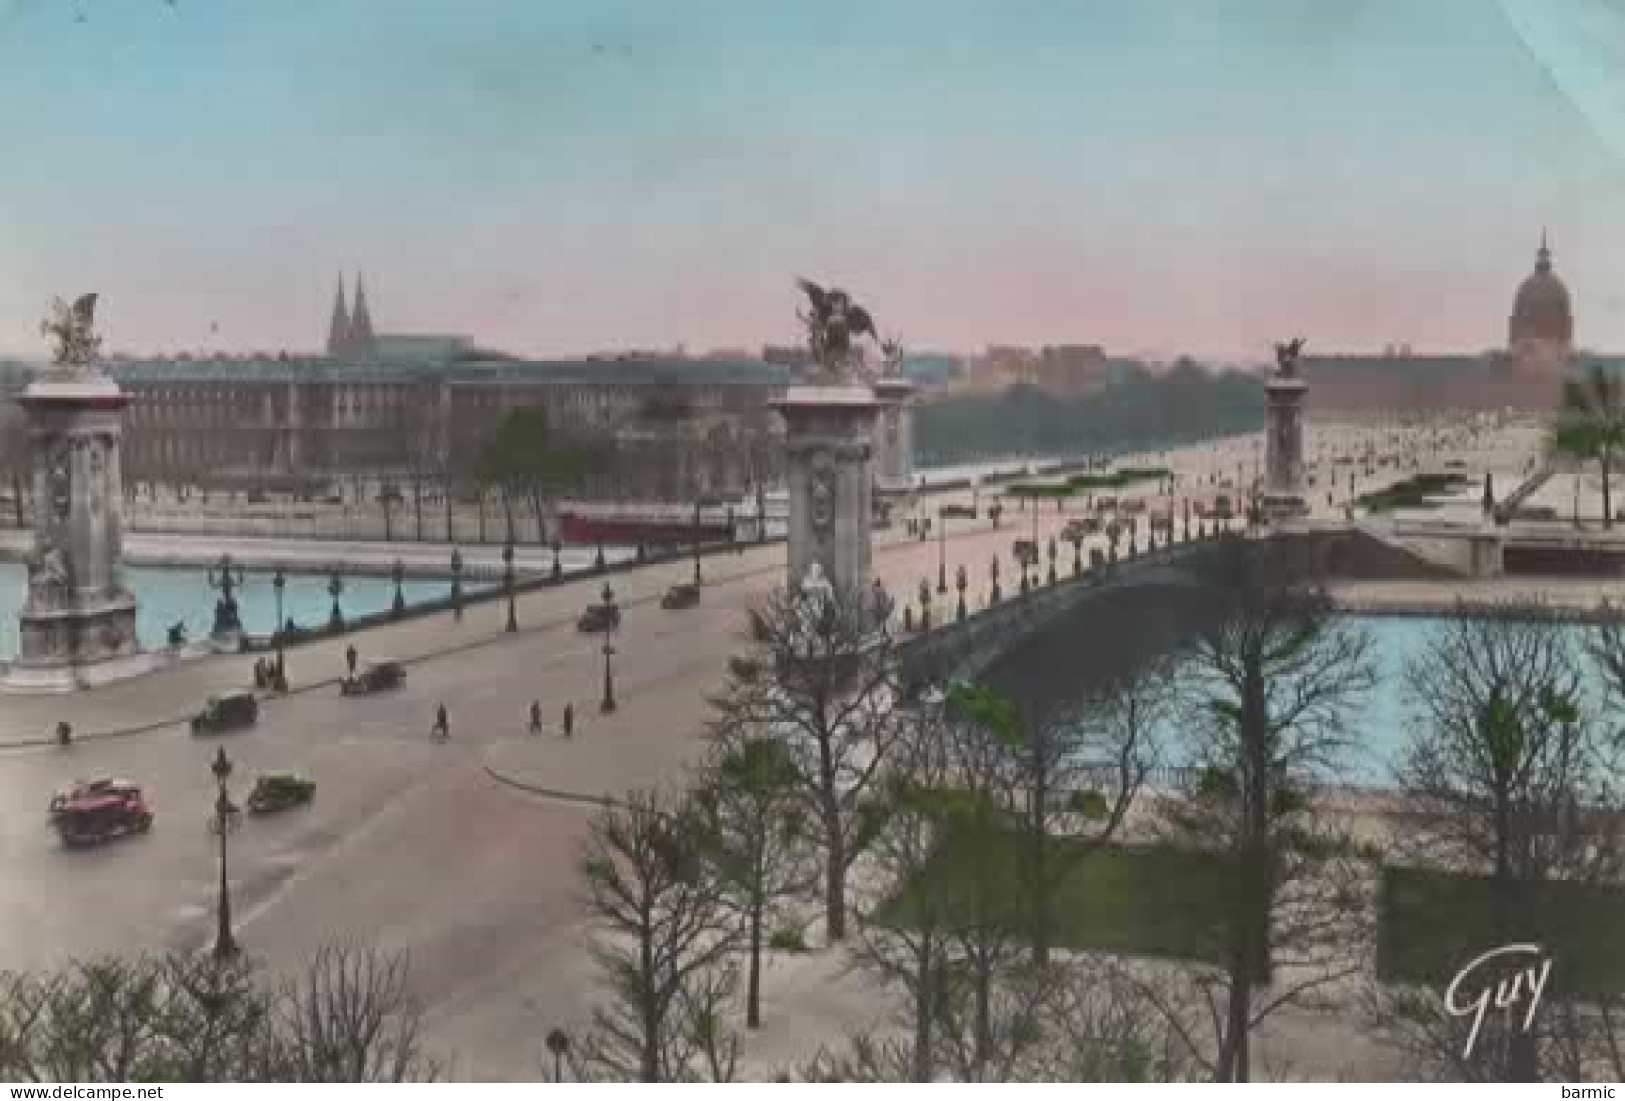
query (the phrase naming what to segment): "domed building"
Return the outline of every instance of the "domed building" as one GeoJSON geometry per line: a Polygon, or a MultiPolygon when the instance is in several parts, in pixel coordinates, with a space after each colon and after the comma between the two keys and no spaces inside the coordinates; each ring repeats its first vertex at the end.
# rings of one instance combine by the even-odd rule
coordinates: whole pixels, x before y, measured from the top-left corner
{"type": "Polygon", "coordinates": [[[1573,321],[1568,290],[1562,281],[1552,270],[1551,254],[1546,235],[1543,231],[1534,271],[1525,279],[1518,289],[1509,323],[1508,347],[1515,355],[1520,347],[1532,345],[1548,345],[1572,355],[1573,321]]]}
{"type": "Polygon", "coordinates": [[[1508,322],[1506,349],[1476,354],[1413,355],[1407,346],[1378,355],[1312,355],[1304,358],[1304,373],[1311,385],[1307,408],[1317,418],[1329,414],[1345,419],[1351,414],[1382,416],[1451,410],[1549,410],[1558,402],[1562,380],[1569,372],[1597,365],[1625,372],[1625,357],[1577,352],[1574,341],[1574,322],[1569,290],[1554,270],[1549,240],[1543,231],[1532,272],[1518,285],[1508,322]]]}

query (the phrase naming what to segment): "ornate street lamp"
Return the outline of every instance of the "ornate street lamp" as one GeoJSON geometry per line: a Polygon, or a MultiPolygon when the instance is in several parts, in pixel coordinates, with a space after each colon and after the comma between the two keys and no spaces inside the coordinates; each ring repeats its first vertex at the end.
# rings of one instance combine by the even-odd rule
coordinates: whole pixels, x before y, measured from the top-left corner
{"type": "Polygon", "coordinates": [[[406,606],[403,589],[405,571],[404,564],[398,557],[393,563],[391,573],[394,590],[392,609],[394,615],[399,616],[404,613],[406,606]]]}
{"type": "Polygon", "coordinates": [[[606,581],[601,592],[601,599],[606,611],[606,623],[605,640],[603,644],[604,670],[603,697],[600,704],[600,712],[606,714],[615,712],[617,708],[614,691],[612,664],[612,658],[616,651],[613,645],[615,626],[615,604],[614,595],[610,586],[606,581]]]}
{"type": "Polygon", "coordinates": [[[213,633],[222,634],[241,630],[241,622],[234,591],[244,585],[244,574],[240,567],[234,566],[231,554],[223,554],[216,565],[206,569],[206,579],[211,590],[220,592],[221,596],[216,605],[214,618],[213,633]]]}
{"type": "Polygon", "coordinates": [[[508,603],[505,631],[510,632],[517,632],[516,609],[516,596],[515,575],[513,561],[515,548],[510,540],[503,546],[502,557],[504,565],[503,581],[508,603]]]}
{"type": "Polygon", "coordinates": [[[233,764],[222,747],[218,748],[210,769],[218,783],[214,814],[209,821],[209,828],[219,839],[219,870],[217,912],[217,933],[213,951],[216,958],[222,960],[235,956],[238,950],[232,930],[228,874],[227,837],[239,826],[241,813],[231,800],[227,788],[227,782],[233,770],[233,764]]]}
{"type": "Polygon", "coordinates": [[[462,616],[462,592],[461,577],[464,566],[463,560],[459,549],[454,548],[450,559],[451,581],[450,598],[452,603],[455,620],[460,621],[462,616]]]}
{"type": "Polygon", "coordinates": [[[276,621],[273,636],[276,645],[278,674],[285,675],[285,648],[284,592],[287,581],[284,569],[278,565],[273,574],[272,583],[275,597],[276,621]]]}
{"type": "Polygon", "coordinates": [[[967,610],[965,594],[968,582],[964,565],[960,564],[956,570],[956,587],[958,594],[956,613],[957,620],[962,621],[967,617],[967,610]]]}
{"type": "Polygon", "coordinates": [[[330,613],[330,625],[333,629],[342,630],[344,626],[344,619],[340,603],[340,598],[345,590],[344,582],[339,570],[335,569],[331,573],[327,587],[327,591],[332,600],[332,607],[330,613]]]}

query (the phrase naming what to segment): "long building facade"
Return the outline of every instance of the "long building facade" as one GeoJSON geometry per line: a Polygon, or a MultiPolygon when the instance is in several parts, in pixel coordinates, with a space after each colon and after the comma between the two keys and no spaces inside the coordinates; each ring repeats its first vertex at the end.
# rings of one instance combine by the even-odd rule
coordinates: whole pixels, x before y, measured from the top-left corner
{"type": "Polygon", "coordinates": [[[1406,348],[1391,349],[1379,355],[1316,354],[1304,357],[1303,369],[1310,386],[1308,408],[1318,418],[1358,416],[1402,417],[1450,411],[1548,411],[1559,402],[1563,381],[1595,366],[1611,372],[1625,372],[1625,356],[1590,352],[1577,348],[1570,293],[1553,268],[1551,247],[1543,233],[1533,270],[1518,287],[1508,319],[1506,347],[1480,353],[1415,355],[1406,348]]]}

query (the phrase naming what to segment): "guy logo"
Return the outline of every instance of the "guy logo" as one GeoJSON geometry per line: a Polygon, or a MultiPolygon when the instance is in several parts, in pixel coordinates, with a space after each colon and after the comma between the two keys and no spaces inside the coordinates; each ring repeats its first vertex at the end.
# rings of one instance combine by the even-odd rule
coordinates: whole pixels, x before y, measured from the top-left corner
{"type": "Polygon", "coordinates": [[[1464,1060],[1471,1058],[1482,1025],[1491,1005],[1511,1017],[1521,1002],[1528,1001],[1521,1028],[1526,1034],[1531,1028],[1551,971],[1552,961],[1538,944],[1515,943],[1492,949],[1475,958],[1459,971],[1445,991],[1445,1009],[1453,1017],[1473,1017],[1472,1024],[1463,1053],[1464,1060]],[[1528,959],[1529,965],[1513,971],[1509,964],[1518,959],[1528,959]],[[1484,966],[1499,958],[1500,964],[1491,968],[1484,966]],[[1492,975],[1499,975],[1491,986],[1488,981],[1492,975]]]}

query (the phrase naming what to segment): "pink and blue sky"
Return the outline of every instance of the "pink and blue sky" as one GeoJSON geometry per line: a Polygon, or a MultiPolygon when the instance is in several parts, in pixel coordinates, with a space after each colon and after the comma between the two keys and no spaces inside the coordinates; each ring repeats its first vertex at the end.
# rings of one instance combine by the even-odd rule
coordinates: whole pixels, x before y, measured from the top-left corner
{"type": "Polygon", "coordinates": [[[1511,296],[1548,224],[1586,346],[1625,349],[1624,11],[1608,0],[381,0],[0,0],[0,350],[35,352],[37,323],[51,295],[100,290],[109,346],[136,350],[314,348],[321,342],[337,270],[365,269],[379,329],[473,333],[488,344],[543,356],[616,346],[745,346],[795,339],[793,274],[845,284],[912,346],[967,350],[992,342],[1100,342],[1117,352],[1261,359],[1272,340],[1302,331],[1316,348],[1483,349],[1502,341],[1511,296]]]}

